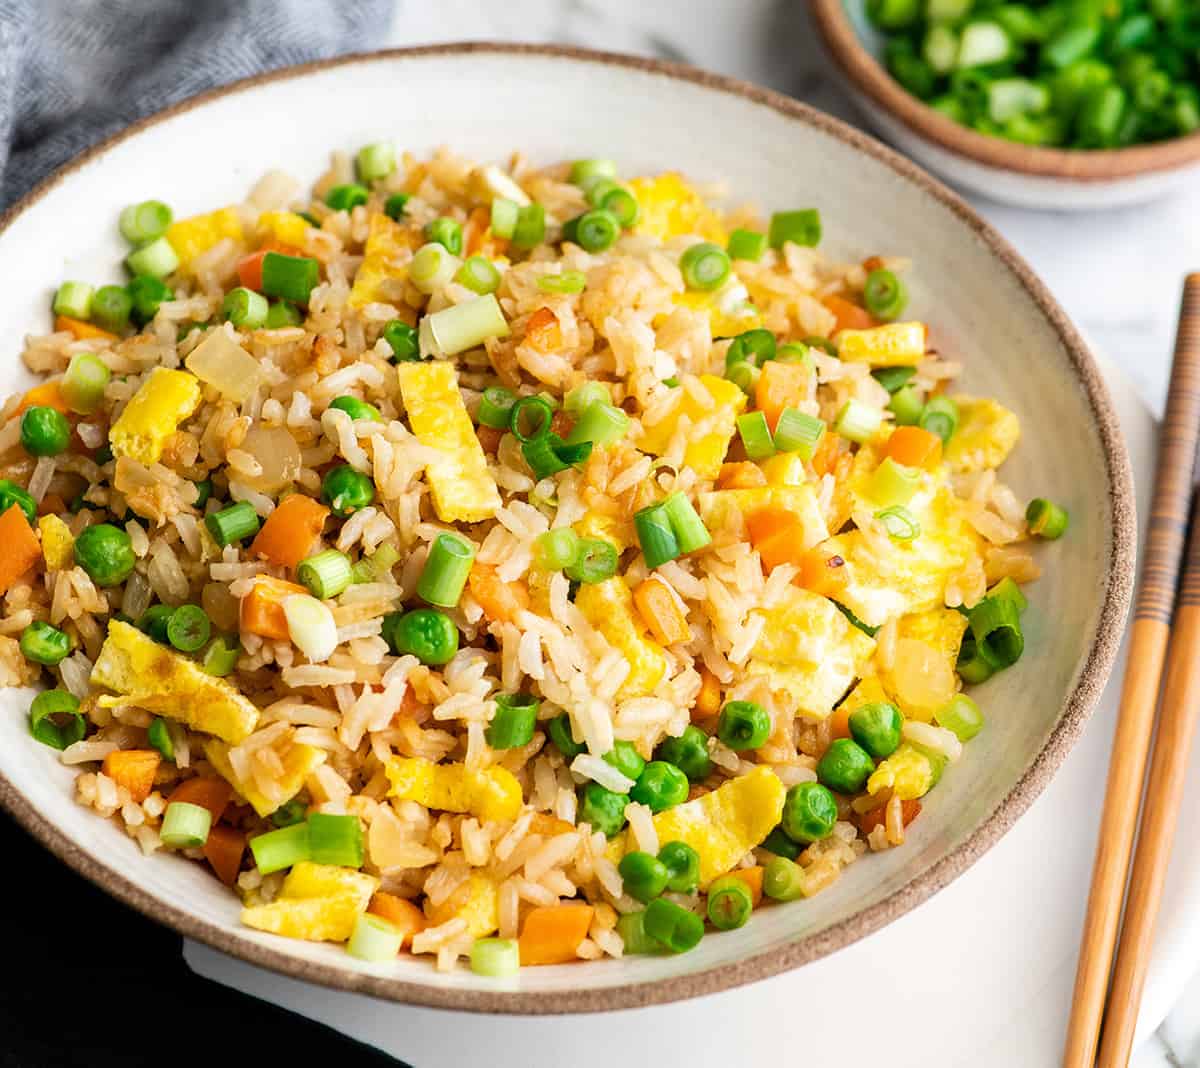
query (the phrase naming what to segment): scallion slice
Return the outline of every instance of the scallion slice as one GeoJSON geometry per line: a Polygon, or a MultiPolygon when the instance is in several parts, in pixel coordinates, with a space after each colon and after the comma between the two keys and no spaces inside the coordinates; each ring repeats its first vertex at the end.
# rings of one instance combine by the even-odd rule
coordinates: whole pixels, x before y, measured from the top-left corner
{"type": "Polygon", "coordinates": [[[535,731],[540,700],[532,695],[520,694],[497,694],[494,699],[496,707],[493,717],[485,731],[485,736],[489,746],[496,750],[518,748],[528,744],[532,739],[535,731]]]}
{"type": "Polygon", "coordinates": [[[166,806],[159,834],[162,843],[169,848],[185,849],[203,846],[207,840],[212,821],[212,813],[208,808],[187,802],[172,802],[166,806]]]}
{"type": "Polygon", "coordinates": [[[504,239],[511,239],[514,233],[518,222],[520,211],[520,205],[513,201],[502,197],[498,197],[492,200],[490,216],[490,228],[494,236],[504,239]]]}
{"type": "Polygon", "coordinates": [[[386,177],[394,171],[396,166],[396,157],[394,145],[389,142],[379,142],[365,145],[357,154],[357,169],[360,180],[364,182],[371,182],[386,177]]]}
{"type": "Polygon", "coordinates": [[[257,533],[260,525],[258,516],[250,502],[242,501],[205,517],[205,524],[210,533],[219,546],[223,548],[257,533]]]}
{"type": "Polygon", "coordinates": [[[658,503],[642,509],[635,514],[634,519],[635,528],[647,567],[651,569],[656,568],[680,555],[680,548],[669,518],[662,503],[658,503]]]}
{"type": "Polygon", "coordinates": [[[775,336],[769,329],[757,328],[741,333],[734,338],[726,352],[725,360],[727,369],[737,363],[745,361],[761,368],[763,364],[775,358],[777,353],[777,345],[775,336]]]}
{"type": "Polygon", "coordinates": [[[680,258],[679,265],[686,286],[691,290],[710,291],[717,289],[729,277],[731,266],[729,255],[719,246],[710,242],[700,242],[687,248],[680,258]]]}
{"type": "Polygon", "coordinates": [[[210,644],[204,655],[201,666],[207,674],[217,677],[224,677],[232,673],[235,668],[241,653],[241,647],[237,639],[218,635],[210,644]]]}
{"type": "Polygon", "coordinates": [[[768,237],[771,247],[779,249],[788,241],[803,247],[814,247],[819,244],[822,234],[822,228],[820,215],[816,208],[774,213],[770,218],[768,237]]]}
{"type": "Polygon", "coordinates": [[[567,270],[554,274],[543,274],[538,276],[537,283],[539,290],[549,293],[566,294],[572,294],[582,292],[586,286],[586,276],[579,270],[567,270]]]}
{"type": "Polygon", "coordinates": [[[316,258],[292,256],[270,250],[262,259],[262,291],[265,295],[286,300],[299,305],[307,305],[312,289],[318,285],[320,266],[316,258]]]}
{"type": "Polygon", "coordinates": [[[739,416],[736,422],[739,435],[748,458],[755,461],[767,458],[774,454],[775,448],[767,419],[762,411],[756,410],[739,416]]]}
{"type": "Polygon", "coordinates": [[[337,596],[350,586],[352,579],[352,568],[349,558],[339,550],[331,548],[318,553],[301,561],[297,567],[297,580],[308,589],[313,596],[321,600],[329,599],[337,596]]]}
{"type": "Polygon", "coordinates": [[[120,214],[117,224],[121,233],[133,246],[141,246],[163,235],[173,220],[172,210],[164,203],[157,200],[148,200],[125,207],[120,214]]]}
{"type": "Polygon", "coordinates": [[[520,969],[520,954],[517,940],[492,937],[477,938],[470,949],[470,967],[474,974],[491,978],[506,978],[516,975],[520,969]]]}
{"type": "Polygon", "coordinates": [[[344,815],[313,812],[307,820],[310,858],[314,863],[353,868],[361,868],[364,858],[364,847],[361,825],[357,816],[352,814],[344,815]]]}
{"type": "Polygon", "coordinates": [[[1055,540],[1062,536],[1068,527],[1069,517],[1065,509],[1044,498],[1035,498],[1030,503],[1026,511],[1026,519],[1030,532],[1036,536],[1048,540],[1055,540]]]}
{"type": "Polygon", "coordinates": [[[608,541],[596,538],[586,538],[579,541],[575,559],[566,565],[563,570],[567,577],[573,581],[585,584],[592,584],[602,582],[612,577],[617,572],[619,557],[616,548],[608,541]]]}
{"type": "Polygon", "coordinates": [[[422,293],[431,294],[445,286],[455,276],[460,264],[459,259],[451,253],[441,243],[430,242],[418,249],[409,265],[409,281],[422,293]]]}
{"type": "Polygon", "coordinates": [[[906,505],[913,497],[920,485],[921,474],[919,470],[897,463],[891,457],[887,457],[880,464],[872,475],[869,490],[870,497],[883,508],[906,505]]]}
{"type": "Polygon", "coordinates": [[[148,275],[160,279],[174,272],[179,266],[179,257],[165,236],[161,236],[137,249],[126,257],[125,262],[132,275],[148,275]]]}
{"type": "Polygon", "coordinates": [[[895,394],[911,380],[916,375],[916,368],[905,366],[877,368],[871,372],[876,381],[890,394],[895,394]]]}
{"type": "Polygon", "coordinates": [[[875,512],[875,517],[884,527],[890,537],[897,541],[909,541],[919,536],[921,529],[919,523],[908,509],[900,505],[894,505],[875,512]]]}
{"type": "Polygon", "coordinates": [[[223,317],[236,327],[248,330],[254,330],[266,325],[269,309],[268,301],[263,295],[245,287],[236,287],[228,292],[223,300],[222,309],[223,317]]]}
{"type": "Polygon", "coordinates": [[[1023,651],[1024,644],[1017,602],[1009,597],[989,594],[971,609],[968,615],[969,624],[980,656],[995,670],[1009,667],[1019,659],[1023,651]]]}
{"type": "Polygon", "coordinates": [[[477,421],[480,425],[503,430],[508,430],[512,409],[516,401],[516,395],[506,387],[494,386],[484,390],[477,413],[477,421]]]}
{"type": "Polygon", "coordinates": [[[61,383],[61,389],[64,399],[71,410],[85,415],[96,411],[103,402],[104,393],[111,376],[109,368],[96,356],[90,353],[78,353],[72,357],[61,383]]]}
{"type": "Polygon", "coordinates": [[[661,503],[675,537],[680,555],[696,551],[711,543],[711,535],[688,499],[681,491],[675,491],[661,503]]]}
{"type": "Polygon", "coordinates": [[[67,281],[60,284],[53,302],[54,314],[82,320],[89,320],[94,290],[94,286],[80,281],[67,281]]]}
{"type": "Polygon", "coordinates": [[[725,378],[735,384],[746,396],[753,396],[761,372],[758,367],[746,360],[742,360],[727,367],[725,378]]]}
{"type": "Polygon", "coordinates": [[[30,732],[36,741],[61,751],[82,738],[86,731],[86,724],[80,709],[80,701],[66,690],[55,689],[40,692],[32,701],[29,713],[30,732]]]}
{"type": "Polygon", "coordinates": [[[450,608],[457,606],[475,558],[475,548],[464,539],[454,534],[442,533],[434,540],[417,585],[417,594],[428,603],[439,607],[450,608]]]}
{"type": "Polygon", "coordinates": [[[842,408],[835,422],[835,431],[843,437],[860,444],[868,442],[878,431],[882,423],[883,414],[881,410],[871,407],[856,399],[850,399],[842,408]]]}
{"type": "Polygon", "coordinates": [[[795,452],[804,460],[811,460],[826,430],[826,424],[818,418],[789,407],[784,409],[779,418],[774,434],[774,445],[779,452],[795,452]]]}
{"type": "Polygon", "coordinates": [[[174,744],[168,729],[167,721],[161,717],[155,717],[147,730],[147,740],[152,747],[157,750],[165,760],[174,761],[175,757],[174,744]]]}
{"type": "Polygon", "coordinates": [[[594,158],[576,160],[571,164],[568,180],[572,185],[583,185],[591,179],[601,178],[614,179],[617,172],[615,162],[609,159],[594,158]]]}
{"type": "Polygon", "coordinates": [[[299,823],[262,834],[250,839],[249,844],[258,871],[264,875],[291,867],[298,863],[312,859],[308,821],[299,823]]]}
{"type": "Polygon", "coordinates": [[[590,405],[580,416],[565,438],[567,444],[572,445],[590,441],[596,446],[608,445],[623,438],[630,428],[630,418],[624,411],[604,401],[598,401],[590,405]]]}
{"type": "Polygon", "coordinates": [[[493,293],[500,286],[501,276],[499,270],[491,260],[481,255],[475,255],[467,258],[454,276],[455,281],[476,293],[482,295],[493,293]]]}
{"type": "Polygon", "coordinates": [[[947,443],[957,429],[959,418],[958,406],[947,396],[937,396],[929,399],[925,404],[918,421],[918,425],[942,438],[943,443],[947,443]]]}
{"type": "Polygon", "coordinates": [[[350,938],[347,944],[347,954],[358,959],[374,963],[392,960],[397,956],[404,942],[405,934],[400,928],[379,916],[365,912],[358,915],[350,938]]]}
{"type": "Polygon", "coordinates": [[[589,381],[569,391],[564,395],[563,408],[569,414],[576,418],[594,403],[598,402],[611,404],[611,394],[608,387],[602,383],[594,381],[589,381]]]}
{"type": "Polygon", "coordinates": [[[110,332],[119,333],[128,327],[133,307],[133,301],[126,287],[115,285],[105,285],[96,290],[92,298],[91,307],[91,319],[97,325],[110,332]]]}
{"type": "Polygon", "coordinates": [[[768,244],[766,235],[760,232],[746,229],[735,229],[730,234],[726,249],[731,259],[757,262],[766,250],[768,244]]]}
{"type": "Polygon", "coordinates": [[[546,571],[559,571],[571,565],[578,558],[580,551],[580,540],[571,527],[562,527],[545,531],[534,540],[533,553],[534,564],[538,569],[546,571]]]}
{"type": "Polygon", "coordinates": [[[554,413],[549,401],[541,396],[529,396],[518,399],[511,407],[509,425],[509,429],[520,443],[524,444],[549,434],[554,413]]]}
{"type": "Polygon", "coordinates": [[[509,336],[509,327],[494,293],[489,293],[425,316],[420,322],[419,335],[422,355],[441,357],[452,356],[483,344],[487,339],[509,336]]]}
{"type": "Polygon", "coordinates": [[[542,243],[545,237],[545,212],[541,204],[533,203],[519,208],[517,220],[511,236],[512,247],[523,250],[529,250],[542,243]]]}

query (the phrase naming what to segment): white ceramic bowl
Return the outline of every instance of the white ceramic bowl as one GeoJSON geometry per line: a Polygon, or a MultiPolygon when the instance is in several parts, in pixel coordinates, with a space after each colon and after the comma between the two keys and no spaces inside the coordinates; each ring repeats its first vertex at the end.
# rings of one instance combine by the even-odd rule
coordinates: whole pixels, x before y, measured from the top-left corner
{"type": "Polygon", "coordinates": [[[1200,133],[1165,142],[1104,151],[1076,151],[1028,146],[984,135],[963,127],[923,103],[895,82],[882,64],[884,39],[866,17],[866,0],[813,0],[811,11],[815,25],[849,91],[870,123],[904,152],[957,185],[1001,201],[1031,208],[1080,211],[1134,204],[1151,200],[1200,181],[1200,133]]]}
{"type": "Polygon", "coordinates": [[[386,137],[418,153],[446,143],[478,159],[501,159],[517,146],[539,161],[608,154],[626,175],[675,167],[702,181],[725,179],[733,191],[771,208],[814,206],[822,211],[830,255],[911,254],[912,314],[932,321],[939,348],[965,360],[967,389],[997,396],[1021,414],[1026,436],[1005,472],[1020,497],[1045,494],[1070,508],[1072,531],[1045,553],[1046,577],[1031,590],[1025,658],[979,691],[990,724],[933,794],[904,847],[857,863],[831,888],[809,901],[763,910],[742,931],[710,935],[691,954],[528,969],[508,988],[462,970],[439,975],[425,957],[376,966],[353,960],[339,947],[283,939],[239,926],[237,901],[200,866],[165,854],[145,859],[132,840],[71,800],[72,774],[26,732],[29,692],[0,691],[0,802],[63,860],[145,913],[195,938],[259,964],[321,983],[432,1006],[521,1013],[569,1012],[641,1005],[727,988],[803,963],[866,934],[927,898],[984,852],[1036,796],[1073,742],[1108,675],[1127,607],[1133,573],[1133,503],[1126,453],[1098,372],[1077,334],[1016,254],[952,194],[873,140],[790,100],[749,86],[663,64],[561,49],[475,45],[378,54],[286,71],[237,85],[167,112],[88,154],[19,204],[1,221],[0,244],[6,299],[0,306],[0,342],[7,357],[6,393],[32,381],[16,360],[25,333],[47,329],[50,296],[61,278],[117,279],[123,249],[114,224],[122,205],[161,196],[183,215],[239,200],[265,169],[282,166],[306,181],[321,173],[330,152],[386,137]]]}

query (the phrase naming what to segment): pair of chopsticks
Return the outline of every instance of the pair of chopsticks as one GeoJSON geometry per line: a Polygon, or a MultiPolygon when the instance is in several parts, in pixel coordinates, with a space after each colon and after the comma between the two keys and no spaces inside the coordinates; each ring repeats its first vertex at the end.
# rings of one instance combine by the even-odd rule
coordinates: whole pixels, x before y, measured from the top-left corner
{"type": "Polygon", "coordinates": [[[1161,432],[1149,528],[1129,645],[1120,712],[1114,738],[1063,1064],[1071,1068],[1127,1068],[1181,801],[1200,698],[1200,487],[1195,486],[1197,445],[1200,441],[1200,276],[1197,272],[1185,281],[1165,418],[1161,432]],[[1148,771],[1146,761],[1159,708],[1158,727],[1148,771]]]}

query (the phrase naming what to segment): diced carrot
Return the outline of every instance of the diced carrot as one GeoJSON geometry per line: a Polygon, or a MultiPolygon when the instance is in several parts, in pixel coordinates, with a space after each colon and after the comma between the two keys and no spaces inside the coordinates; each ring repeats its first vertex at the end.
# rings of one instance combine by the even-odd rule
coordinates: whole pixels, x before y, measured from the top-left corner
{"type": "Polygon", "coordinates": [[[193,804],[207,809],[211,813],[213,825],[217,823],[223,816],[232,798],[232,787],[222,779],[210,776],[199,776],[185,780],[174,789],[168,798],[168,803],[181,802],[193,804]]]}
{"type": "Polygon", "coordinates": [[[482,253],[486,255],[490,250],[490,213],[488,209],[481,207],[474,208],[463,228],[464,247],[468,256],[482,253]]]}
{"type": "Polygon", "coordinates": [[[574,831],[574,825],[547,813],[534,813],[529,827],[530,833],[539,834],[545,836],[552,836],[574,831]]]}
{"type": "Polygon", "coordinates": [[[838,295],[831,295],[823,299],[822,304],[837,317],[835,332],[845,329],[869,329],[879,325],[879,321],[863,308],[838,295]]]}
{"type": "Polygon", "coordinates": [[[756,907],[761,903],[764,869],[760,866],[739,869],[729,872],[730,876],[744,882],[751,892],[753,905],[756,907]]]}
{"type": "Polygon", "coordinates": [[[733,489],[747,489],[761,487],[767,485],[767,478],[764,472],[757,464],[750,462],[734,462],[722,464],[716,483],[716,488],[720,490],[733,489]]]}
{"type": "Polygon", "coordinates": [[[594,913],[593,906],[580,903],[571,903],[555,906],[533,908],[528,914],[519,938],[520,961],[522,965],[535,965],[565,963],[576,959],[576,951],[588,932],[594,913]]]}
{"type": "Polygon", "coordinates": [[[468,579],[469,590],[490,621],[515,622],[518,613],[530,607],[530,597],[526,585],[520,581],[505,582],[499,579],[494,567],[477,563],[472,566],[468,579]]]}
{"type": "Polygon", "coordinates": [[[639,615],[657,641],[665,647],[691,640],[691,631],[688,625],[686,607],[677,592],[660,575],[651,575],[634,590],[633,599],[639,615]]]}
{"type": "Polygon", "coordinates": [[[721,688],[719,680],[705,667],[701,665],[698,670],[701,677],[701,687],[691,712],[691,720],[696,721],[711,719],[719,713],[721,704],[721,688]]]}
{"type": "Polygon", "coordinates": [[[825,433],[817,446],[811,461],[814,471],[820,475],[828,474],[834,469],[841,449],[839,435],[832,433],[825,433]]]}
{"type": "Polygon", "coordinates": [[[763,367],[755,391],[755,403],[757,408],[764,413],[771,430],[774,431],[779,418],[785,408],[799,404],[806,398],[811,374],[806,365],[799,363],[791,364],[770,360],[763,367]]]}
{"type": "Polygon", "coordinates": [[[550,352],[561,348],[563,343],[562,332],[556,315],[550,308],[542,306],[530,315],[526,325],[526,341],[539,352],[550,352]]]}
{"type": "Polygon", "coordinates": [[[501,429],[488,426],[481,425],[476,428],[476,434],[481,446],[486,453],[492,454],[496,453],[504,433],[501,429]]]}
{"type": "Polygon", "coordinates": [[[51,407],[65,415],[71,415],[70,410],[61,391],[61,379],[54,379],[40,384],[32,388],[25,393],[19,405],[13,414],[13,418],[21,415],[29,408],[35,406],[42,406],[51,407]]]}
{"type": "Polygon", "coordinates": [[[830,718],[832,737],[836,739],[850,737],[849,721],[850,709],[844,703],[832,711],[830,718]]]}
{"type": "MultiPolygon", "coordinates": [[[[857,818],[858,825],[863,834],[868,834],[876,827],[885,824],[887,804],[882,804],[867,812],[860,814],[857,818]]],[[[903,825],[907,827],[920,814],[922,807],[919,800],[901,800],[901,816],[903,825]]]]}
{"type": "Polygon", "coordinates": [[[402,932],[401,950],[406,945],[411,943],[412,937],[424,930],[427,925],[426,919],[420,908],[407,900],[383,891],[376,891],[372,897],[367,911],[393,924],[402,932]]]}
{"type": "Polygon", "coordinates": [[[230,826],[214,824],[209,831],[208,837],[203,847],[204,854],[220,881],[229,886],[233,886],[237,880],[246,846],[246,835],[241,831],[230,826]]]}
{"type": "Polygon", "coordinates": [[[862,264],[862,268],[869,273],[883,268],[887,265],[883,258],[877,255],[872,255],[863,260],[862,264]]]}
{"type": "Polygon", "coordinates": [[[118,340],[117,335],[104,330],[88,322],[61,315],[57,315],[54,324],[56,332],[68,331],[72,333],[77,340],[93,339],[114,341],[118,340]]]}
{"type": "Polygon", "coordinates": [[[37,507],[37,513],[39,516],[52,514],[59,514],[66,511],[66,504],[62,497],[56,493],[47,493],[37,507]]]}
{"type": "Polygon", "coordinates": [[[13,583],[42,559],[41,547],[37,537],[19,506],[13,503],[0,517],[0,546],[4,546],[0,558],[0,594],[6,593],[13,583]]]}
{"type": "Polygon", "coordinates": [[[314,543],[321,533],[330,510],[313,498],[295,492],[284,498],[264,523],[251,546],[251,551],[278,566],[294,567],[309,555],[314,543]]]}
{"type": "Polygon", "coordinates": [[[307,595],[308,591],[302,586],[269,576],[257,576],[249,592],[241,599],[239,624],[242,631],[280,640],[288,640],[290,635],[283,606],[284,599],[297,594],[307,595]]]}
{"type": "Polygon", "coordinates": [[[746,522],[751,541],[755,546],[773,536],[782,532],[795,530],[800,521],[795,513],[782,507],[769,505],[755,511],[748,516],[746,522]]]}
{"type": "Polygon", "coordinates": [[[116,750],[108,754],[103,761],[102,772],[119,786],[123,786],[129,793],[133,801],[140,804],[148,797],[152,789],[156,773],[162,758],[156,750],[116,750]]]}
{"type": "Polygon", "coordinates": [[[791,562],[798,564],[799,572],[794,580],[795,584],[810,590],[823,596],[834,598],[845,589],[846,572],[843,558],[818,549],[804,550],[791,562]]]}
{"type": "Polygon", "coordinates": [[[942,454],[942,440],[938,435],[917,426],[900,426],[894,430],[886,445],[886,455],[898,464],[918,468],[933,468],[940,462],[942,454]]]}
{"type": "Polygon", "coordinates": [[[802,551],[800,537],[799,523],[794,527],[780,531],[763,540],[756,542],[755,547],[758,552],[764,569],[768,573],[783,564],[798,565],[802,551]]]}

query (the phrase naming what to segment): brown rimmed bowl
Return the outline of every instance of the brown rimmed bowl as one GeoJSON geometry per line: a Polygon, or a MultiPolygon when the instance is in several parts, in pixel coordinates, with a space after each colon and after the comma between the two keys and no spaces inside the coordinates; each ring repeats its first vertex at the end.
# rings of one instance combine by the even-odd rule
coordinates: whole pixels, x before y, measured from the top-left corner
{"type": "Polygon", "coordinates": [[[1162,142],[1109,150],[1073,150],[1029,146],[982,134],[956,123],[908,92],[893,79],[882,63],[884,39],[866,17],[866,0],[811,0],[811,19],[840,74],[867,120],[892,144],[957,185],[992,198],[1026,207],[1061,210],[1091,210],[1145,202],[1200,181],[1200,133],[1162,142]]]}
{"type": "Polygon", "coordinates": [[[1071,533],[1042,554],[1046,575],[1031,589],[1025,657],[978,690],[989,724],[933,793],[903,848],[866,858],[814,899],[762,910],[741,931],[709,935],[691,954],[527,969],[507,988],[463,970],[440,975],[426,957],[373,966],[351,959],[341,947],[289,940],[239,926],[237,900],[201,866],[163,853],[145,858],[130,837],[72,801],[72,772],[27,734],[28,691],[0,690],[0,803],[65,863],[160,923],[245,960],[309,981],[427,1006],[505,1013],[562,1013],[635,1007],[717,991],[794,968],[864,937],[931,896],[988,849],[1039,794],[1076,738],[1109,676],[1134,580],[1134,508],[1127,454],[1096,364],[1052,297],[1007,243],[943,186],[867,136],[784,96],[680,66],[566,48],[467,44],[378,53],[288,69],[213,92],[145,121],[87,153],[14,206],[0,222],[0,256],[8,280],[0,320],[8,392],[31,383],[18,358],[25,334],[48,330],[50,296],[61,279],[119,280],[123,248],[114,223],[123,205],[152,196],[169,201],[179,217],[238,201],[264,171],[281,166],[307,183],[324,170],[330,152],[388,137],[419,154],[445,143],[477,159],[503,159],[516,147],[540,161],[606,154],[628,175],[676,168],[701,181],[725,180],[735,195],[772,209],[817,206],[823,215],[828,255],[857,259],[879,252],[911,255],[911,314],[931,321],[939,349],[966,362],[965,389],[996,396],[1020,414],[1026,434],[1005,475],[1021,498],[1045,494],[1071,510],[1071,533]]]}

